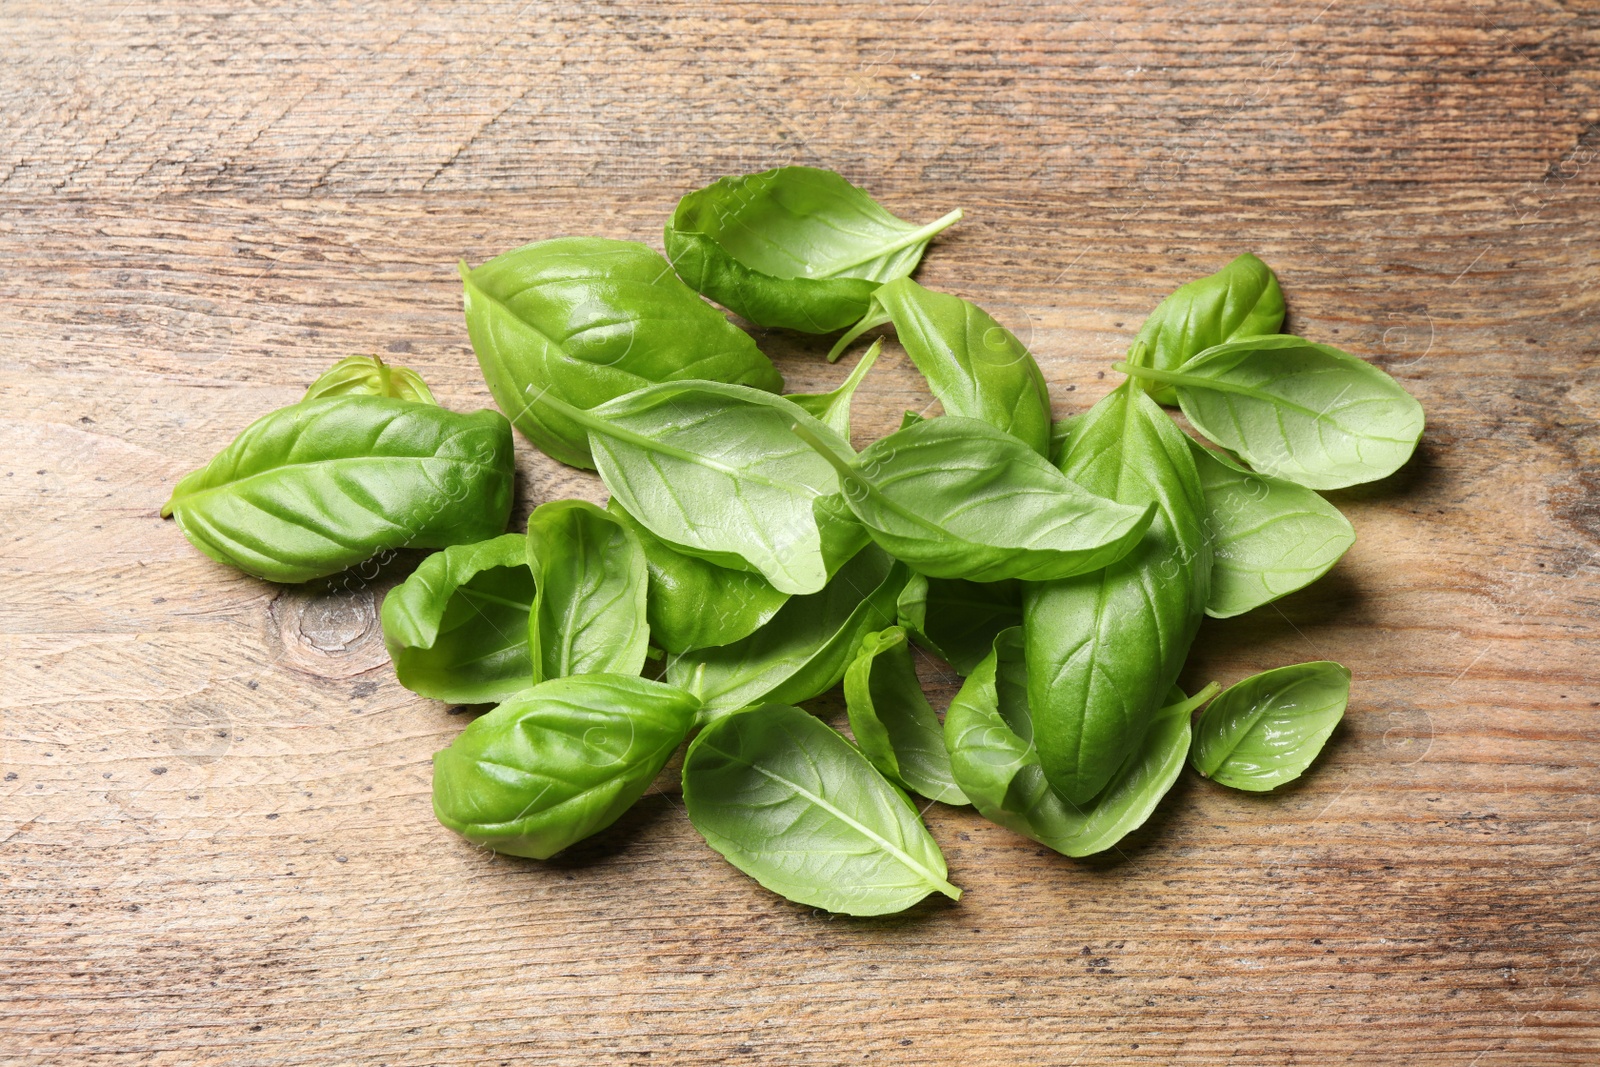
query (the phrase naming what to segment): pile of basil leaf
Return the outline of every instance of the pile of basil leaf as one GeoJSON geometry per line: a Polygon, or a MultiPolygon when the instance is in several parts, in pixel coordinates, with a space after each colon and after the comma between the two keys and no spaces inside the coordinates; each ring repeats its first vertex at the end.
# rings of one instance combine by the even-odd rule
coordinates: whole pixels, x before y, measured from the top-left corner
{"type": "Polygon", "coordinates": [[[399,548],[438,548],[382,603],[383,632],[401,684],[439,701],[496,704],[435,758],[434,809],[443,825],[497,852],[543,859],[610,825],[641,796],[687,739],[681,780],[689,819],[712,847],[767,888],[803,904],[860,916],[900,911],[934,892],[960,898],[913,798],[963,807],[1071,857],[1105,851],[1145,821],[1186,763],[1218,784],[1262,792],[1298,777],[1316,756],[1348,703],[1350,672],[1330,661],[1291,665],[1190,695],[1176,686],[1202,618],[1245,613],[1315,581],[1354,543],[1353,527],[1318,492],[1381,479],[1407,462],[1424,428],[1421,406],[1381,369],[1335,348],[1279,333],[1286,306],[1274,272],[1249,254],[1169,295],[1133,337],[1120,384],[1090,409],[1055,422],[1045,380],[1027,347],[977,305],[910,279],[930,240],[961,213],[922,225],[899,219],[834,172],[790,167],[721,180],[682,199],[665,229],[666,258],[642,244],[583,236],[539,241],[462,272],[468,335],[500,412],[446,411],[413,372],[362,356],[336,364],[295,404],[265,416],[176,488],[164,511],[205,554],[266,580],[304,583],[399,548]],[[792,395],[753,338],[703,297],[759,326],[841,335],[828,357],[836,359],[866,331],[888,325],[944,410],[855,450],[849,408],[879,352],[874,343],[833,392],[792,395]],[[512,426],[555,460],[595,470],[611,496],[604,508],[577,499],[540,503],[522,532],[505,533],[514,490],[512,426]],[[942,716],[923,694],[915,663],[928,655],[947,661],[965,681],[942,716]],[[851,738],[798,708],[842,682],[851,738]],[[1182,431],[1162,405],[1179,407],[1199,438],[1182,431]]]}

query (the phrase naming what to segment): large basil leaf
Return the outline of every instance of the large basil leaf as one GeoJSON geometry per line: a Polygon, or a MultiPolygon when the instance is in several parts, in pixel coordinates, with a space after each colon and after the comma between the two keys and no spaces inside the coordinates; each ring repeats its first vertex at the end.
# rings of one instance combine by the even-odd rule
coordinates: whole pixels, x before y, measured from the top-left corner
{"type": "Polygon", "coordinates": [[[1042,765],[1052,784],[1072,803],[1084,804],[1104,788],[1110,776],[1139,745],[1183,664],[1208,599],[1211,552],[1203,526],[1205,504],[1187,439],[1161,409],[1129,379],[1093,407],[1071,431],[1060,465],[1067,476],[1090,491],[1135,507],[1156,504],[1156,516],[1137,548],[1100,572],[1027,586],[1024,596],[1024,628],[1029,666],[1028,691],[1042,765]]]}
{"type": "Polygon", "coordinates": [[[819,440],[849,457],[854,454],[839,436],[787,399],[743,387],[706,382],[687,382],[648,387],[584,413],[546,395],[541,400],[588,430],[600,477],[626,510],[660,538],[682,551],[722,565],[757,571],[781,592],[804,594],[821,590],[831,569],[814,501],[840,491],[832,465],[790,433],[795,423],[808,427],[819,440]]]}
{"type": "Polygon", "coordinates": [[[506,534],[477,544],[452,546],[428,557],[402,584],[389,591],[382,602],[381,619],[384,638],[400,683],[412,691],[434,699],[462,703],[496,703],[534,683],[529,648],[529,617],[535,596],[534,578],[526,563],[526,537],[522,534],[506,534]]]}
{"type": "Polygon", "coordinates": [[[433,809],[440,823],[471,841],[501,853],[543,859],[611,824],[644,793],[683,740],[694,721],[699,702],[672,686],[631,676],[590,674],[547,681],[521,692],[467,726],[454,743],[434,756],[433,809]]]}
{"type": "Polygon", "coordinates": [[[948,414],[982,420],[1019,438],[1041,455],[1048,456],[1051,421],[1050,399],[1042,373],[1023,343],[976,305],[955,296],[931,291],[906,277],[881,286],[873,295],[872,305],[863,321],[840,339],[829,356],[833,360],[864,330],[891,320],[901,343],[948,414]]]}
{"type": "Polygon", "coordinates": [[[1349,697],[1351,673],[1337,662],[1317,661],[1268,670],[1239,682],[1219,695],[1198,719],[1190,761],[1199,773],[1233,789],[1265,792],[1298,777],[1313,762],[1344,713],[1349,697]]]}
{"type": "Polygon", "coordinates": [[[727,177],[682,198],[664,232],[665,249],[675,268],[690,286],[757,325],[821,333],[843,328],[862,316],[872,294],[882,283],[912,273],[932,237],[962,217],[959,208],[927,226],[915,226],[887,212],[863,191],[833,171],[794,166],[743,176],[727,177]]]}
{"type": "Polygon", "coordinates": [[[384,551],[400,548],[437,548],[486,540],[504,532],[512,502],[514,474],[511,427],[498,412],[455,413],[434,405],[368,395],[344,395],[304,401],[275,411],[254,422],[205,466],[180,480],[160,514],[174,517],[187,538],[206,555],[258,577],[279,582],[302,582],[341,571],[384,551]]]}
{"type": "Polygon", "coordinates": [[[781,704],[767,704],[717,720],[698,735],[685,756],[683,775],[683,798],[691,822],[713,848],[764,887],[798,903],[852,915],[879,915],[903,910],[935,891],[958,900],[962,892],[947,881],[947,864],[906,795],[889,783],[838,733],[802,710],[781,704]]]}
{"type": "Polygon", "coordinates": [[[860,751],[886,778],[929,799],[955,805],[969,803],[952,777],[940,720],[923,693],[903,628],[895,626],[865,636],[843,679],[850,725],[860,751]]]}
{"type": "Polygon", "coordinates": [[[342,395],[373,395],[428,404],[438,404],[421,377],[409,368],[388,365],[377,355],[356,355],[345,358],[323,373],[308,389],[303,400],[342,395]]]}
{"type": "Polygon", "coordinates": [[[1022,585],[1018,582],[980,583],[957,579],[932,579],[914,573],[897,601],[898,624],[920,645],[944,659],[961,675],[966,676],[988,655],[997,633],[1022,623],[1022,585]]]}
{"type": "Polygon", "coordinates": [[[954,776],[983,816],[1070,857],[1086,856],[1109,848],[1144,823],[1179,775],[1190,743],[1190,713],[1217,691],[1215,684],[1189,700],[1174,686],[1165,695],[1166,706],[1156,712],[1141,742],[1112,772],[1106,785],[1086,804],[1073,804],[1050,785],[1039,762],[1026,695],[1026,668],[1020,630],[1007,630],[997,637],[992,653],[971,673],[946,713],[944,728],[954,776]]]}
{"type": "MultiPolygon", "coordinates": [[[[1135,341],[1145,346],[1147,364],[1158,369],[1175,371],[1199,352],[1227,341],[1277,333],[1285,316],[1284,298],[1274,273],[1264,262],[1248,252],[1234,259],[1217,273],[1184,284],[1167,297],[1143,323],[1135,341]]],[[[1171,387],[1145,382],[1154,399],[1165,404],[1178,403],[1171,387]]]]}
{"type": "Polygon", "coordinates": [[[1248,471],[1221,454],[1190,440],[1206,503],[1213,558],[1207,614],[1220,619],[1237,615],[1307,586],[1333,566],[1355,541],[1355,530],[1342,514],[1313,490],[1279,479],[1248,471]]]}
{"type": "Polygon", "coordinates": [[[855,391],[878,358],[882,342],[875,342],[860,359],[842,384],[834,390],[820,394],[787,394],[786,398],[826,425],[845,441],[850,439],[850,410],[855,391]]]}
{"type": "Polygon", "coordinates": [[[1154,510],[1148,502],[1128,507],[1085,491],[1016,438],[979,420],[948,416],[916,423],[874,443],[852,462],[800,425],[794,431],[838,470],[848,504],[876,542],[917,571],[931,576],[990,582],[1008,579],[1048,580],[1098,570],[1128,553],[1149,526],[1154,510]]]}
{"type": "Polygon", "coordinates": [[[1424,429],[1424,415],[1420,404],[1384,371],[1341,350],[1284,334],[1225,343],[1200,353],[1175,372],[1118,363],[1115,369],[1176,387],[1179,404],[1191,423],[1210,440],[1241,455],[1255,470],[1315,489],[1336,489],[1385,477],[1399,469],[1411,456],[1424,429]]]}
{"type": "Polygon", "coordinates": [[[718,380],[777,392],[783,379],[749,337],[682,284],[662,256],[642,244],[589,237],[566,237],[527,245],[462,273],[468,333],[494,400],[530,441],[553,458],[579,467],[593,467],[584,428],[550,407],[532,404],[534,396],[545,391],[582,410],[653,383],[694,379],[718,380]]]}
{"type": "Polygon", "coordinates": [[[535,681],[586,673],[638,674],[644,665],[649,641],[647,610],[648,572],[643,548],[633,530],[606,512],[583,500],[559,500],[540,505],[529,517],[526,541],[527,562],[536,579],[537,595],[527,628],[535,681]]]}
{"type": "Polygon", "coordinates": [[[668,659],[666,680],[696,694],[704,703],[704,715],[715,716],[762,701],[796,703],[816,697],[840,682],[864,635],[894,623],[895,602],[910,572],[876,547],[869,545],[843,566],[819,593],[792,597],[767,624],[744,639],[725,646],[697,650],[668,659]]]}

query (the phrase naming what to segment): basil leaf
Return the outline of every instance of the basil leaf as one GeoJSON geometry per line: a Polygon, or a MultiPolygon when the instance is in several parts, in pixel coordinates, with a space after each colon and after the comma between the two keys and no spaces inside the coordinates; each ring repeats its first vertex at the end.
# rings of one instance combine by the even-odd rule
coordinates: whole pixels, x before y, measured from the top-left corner
{"type": "Polygon", "coordinates": [[[546,681],[521,692],[467,726],[454,743],[434,756],[433,808],[440,823],[475,843],[505,854],[544,859],[610,825],[645,792],[688,733],[699,703],[672,686],[631,676],[590,674],[546,681]]]}
{"type": "Polygon", "coordinates": [[[529,517],[526,543],[527,563],[535,577],[538,591],[527,629],[535,681],[586,673],[637,674],[642,670],[648,647],[647,595],[648,577],[645,554],[636,535],[619,520],[584,500],[559,500],[540,505],[529,517]]]}
{"type": "Polygon", "coordinates": [[[1283,480],[1250,472],[1221,454],[1190,441],[1206,502],[1207,525],[1213,548],[1210,594],[1205,613],[1219,619],[1238,615],[1308,585],[1328,571],[1355,541],[1355,530],[1339,511],[1314,491],[1283,480]]]}
{"type": "Polygon", "coordinates": [[[687,382],[648,387],[584,413],[548,395],[539,400],[588,430],[600,477],[626,510],[660,538],[682,551],[722,565],[755,571],[784,593],[813,593],[823,587],[830,569],[814,503],[819,496],[836,493],[840,485],[828,461],[797,441],[789,430],[796,422],[806,426],[829,447],[853,456],[846,441],[787,399],[743,387],[706,382],[687,382]]]}
{"type": "Polygon", "coordinates": [[[1339,349],[1280,334],[1222,344],[1200,353],[1176,372],[1116,363],[1123,372],[1175,386],[1180,406],[1193,425],[1210,440],[1241,455],[1255,470],[1315,489],[1336,489],[1381,478],[1397,471],[1412,455],[1425,426],[1421,405],[1384,371],[1339,349]]]}
{"type": "Polygon", "coordinates": [[[429,556],[403,583],[386,593],[380,615],[385,642],[401,684],[419,695],[457,703],[496,703],[533,684],[528,641],[528,621],[535,595],[534,578],[526,563],[526,537],[521,534],[508,534],[475,544],[452,546],[429,556]]]}
{"type": "Polygon", "coordinates": [[[920,645],[944,659],[961,675],[967,675],[988,655],[998,632],[1021,624],[1022,585],[1018,582],[980,583],[957,579],[932,579],[914,573],[899,597],[897,604],[898,623],[920,645]]]}
{"type": "Polygon", "coordinates": [[[879,549],[870,545],[845,564],[820,592],[791,598],[766,625],[744,639],[728,645],[698,650],[669,659],[665,678],[703,700],[705,716],[715,716],[763,701],[797,703],[820,695],[840,682],[864,635],[893,623],[895,602],[909,573],[879,549]]]}
{"type": "Polygon", "coordinates": [[[904,629],[895,626],[864,636],[843,680],[850,725],[860,751],[887,779],[930,799],[957,806],[969,802],[952,778],[940,720],[926,698],[917,677],[904,629]]]}
{"type": "Polygon", "coordinates": [[[575,408],[586,409],[653,383],[703,378],[775,391],[782,387],[782,378],[750,337],[680,282],[664,258],[642,244],[588,237],[567,237],[531,244],[500,256],[470,271],[461,266],[468,333],[492,395],[524,436],[552,458],[576,466],[593,468],[585,428],[550,407],[530,403],[535,395],[546,391],[575,408]]]}
{"type": "Polygon", "coordinates": [[[1151,505],[1123,506],[1085,491],[1016,438],[978,420],[947,416],[915,424],[873,444],[851,463],[801,425],[794,431],[838,470],[849,507],[878,544],[921,574],[986,582],[1010,579],[1048,580],[1098,570],[1126,554],[1137,543],[1152,519],[1151,505]]]}
{"type": "MultiPolygon", "coordinates": [[[[1264,262],[1249,253],[1238,256],[1217,273],[1184,284],[1167,297],[1143,323],[1135,341],[1145,346],[1148,366],[1175,372],[1189,359],[1208,348],[1231,340],[1278,333],[1285,314],[1284,298],[1274,273],[1264,262]]],[[[1177,404],[1176,396],[1171,387],[1144,382],[1154,399],[1163,404],[1177,404]]]]}
{"type": "Polygon", "coordinates": [[[665,249],[675,269],[690,286],[757,325],[823,333],[845,327],[865,313],[871,294],[882,283],[909,274],[915,268],[931,238],[962,217],[959,209],[926,226],[915,226],[887,212],[866,193],[832,171],[794,165],[747,176],[726,177],[681,199],[664,232],[665,249]]]}
{"type": "Polygon", "coordinates": [[[389,366],[378,356],[355,355],[342,360],[326,371],[308,388],[303,400],[342,395],[371,395],[436,405],[437,402],[421,377],[409,368],[389,366]]]}
{"type": "Polygon", "coordinates": [[[1050,399],[1042,373],[1023,343],[980,308],[957,296],[931,291],[906,277],[884,285],[875,292],[866,319],[837,343],[829,357],[834,360],[864,328],[882,324],[885,318],[894,323],[897,337],[948,415],[979,419],[1022,440],[1042,456],[1048,456],[1051,421],[1050,399]]]}
{"type": "Polygon", "coordinates": [[[856,390],[879,356],[881,343],[874,343],[861,358],[843,383],[836,390],[821,394],[787,394],[786,398],[833,430],[841,439],[848,442],[850,438],[850,407],[856,390]]]}
{"type": "Polygon", "coordinates": [[[903,414],[899,429],[905,429],[920,422],[926,421],[926,417],[917,412],[908,409],[903,414]]]}
{"type": "Polygon", "coordinates": [[[840,734],[806,712],[781,704],[767,704],[719,719],[701,732],[691,744],[684,761],[683,796],[690,821],[713,848],[764,887],[798,903],[852,915],[880,915],[904,910],[934,891],[958,900],[962,892],[947,881],[947,864],[906,795],[885,780],[840,734]]]}
{"type": "Polygon", "coordinates": [[[1350,670],[1335,662],[1317,661],[1278,668],[1257,674],[1230,687],[1214,700],[1198,720],[1190,762],[1200,774],[1237,790],[1267,791],[1296,778],[1313,762],[1345,711],[1349,699],[1350,670]]]}
{"type": "Polygon", "coordinates": [[[513,500],[513,449],[509,423],[495,411],[458,414],[437,406],[368,395],[346,395],[303,401],[271,413],[254,422],[205,466],[180,480],[160,514],[174,517],[187,538],[206,555],[255,576],[276,582],[301,582],[339,572],[384,551],[400,548],[437,548],[486,540],[503,532],[513,500]]]}
{"type": "Polygon", "coordinates": [[[1100,572],[1025,587],[1024,628],[1029,666],[1028,691],[1043,768],[1051,783],[1072,803],[1084,804],[1097,794],[1130,753],[1137,749],[1183,664],[1208,599],[1211,551],[1203,526],[1205,504],[1187,438],[1157,405],[1129,379],[1089,410],[1072,429],[1060,468],[1085,489],[1132,506],[1156,505],[1156,516],[1136,549],[1100,572]]]}

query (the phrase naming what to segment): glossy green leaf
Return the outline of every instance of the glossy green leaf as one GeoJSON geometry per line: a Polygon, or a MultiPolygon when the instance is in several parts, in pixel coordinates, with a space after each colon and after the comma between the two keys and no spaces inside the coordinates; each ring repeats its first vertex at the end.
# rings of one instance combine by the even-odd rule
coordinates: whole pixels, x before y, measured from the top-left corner
{"type": "Polygon", "coordinates": [[[850,726],[860,752],[890,781],[930,799],[957,806],[969,803],[952,777],[940,720],[926,698],[917,677],[905,631],[899,625],[865,635],[843,679],[850,726]]]}
{"type": "Polygon", "coordinates": [[[846,379],[837,389],[821,394],[788,394],[787,398],[834,431],[842,440],[850,441],[850,408],[856,390],[878,358],[881,347],[881,343],[874,343],[861,358],[846,379]]]}
{"type": "Polygon", "coordinates": [[[1069,801],[1082,805],[1094,797],[1142,740],[1183,665],[1208,598],[1212,554],[1204,530],[1205,504],[1187,438],[1161,409],[1129,380],[1098,403],[1073,428],[1060,464],[1067,476],[1088,490],[1132,506],[1157,505],[1156,517],[1135,549],[1102,571],[1025,588],[1024,623],[1029,670],[1028,689],[1042,765],[1051,782],[1069,801]]]}
{"type": "Polygon", "coordinates": [[[1213,617],[1225,618],[1243,613],[1308,585],[1328,571],[1355,542],[1355,530],[1342,514],[1313,490],[1279,479],[1248,471],[1223,455],[1190,441],[1207,506],[1207,529],[1213,549],[1210,596],[1205,611],[1213,617]]]}
{"type": "Polygon", "coordinates": [[[301,582],[341,571],[385,551],[401,548],[437,548],[486,540],[505,531],[513,494],[513,449],[509,423],[496,412],[455,413],[434,405],[367,395],[344,395],[299,402],[259,418],[204,467],[182,478],[160,513],[174,517],[187,538],[206,555],[258,577],[279,582],[301,582]]]}
{"type": "Polygon", "coordinates": [[[845,327],[862,316],[873,292],[883,283],[912,273],[931,238],[962,217],[959,209],[923,227],[909,223],[885,211],[868,194],[832,171],[793,165],[751,175],[724,178],[681,199],[664,233],[666,254],[684,280],[695,289],[757,325],[823,333],[845,327]]]}
{"type": "Polygon", "coordinates": [[[550,680],[525,690],[468,725],[453,743],[434,757],[433,806],[439,822],[476,844],[510,855],[544,859],[610,825],[645,792],[683,740],[694,721],[699,702],[675,687],[631,676],[590,674],[550,680]]]}
{"type": "Polygon", "coordinates": [[[1116,364],[1118,370],[1176,387],[1178,402],[1191,423],[1210,440],[1240,455],[1254,469],[1313,489],[1332,490],[1385,477],[1399,469],[1411,456],[1425,428],[1421,405],[1383,370],[1338,349],[1283,335],[1229,342],[1201,352],[1175,372],[1116,364]]]}
{"type": "Polygon", "coordinates": [[[1342,717],[1349,700],[1351,673],[1337,662],[1317,661],[1268,670],[1239,682],[1219,695],[1199,718],[1190,760],[1199,773],[1233,789],[1264,792],[1299,777],[1313,762],[1342,717]]]}
{"type": "Polygon", "coordinates": [[[522,534],[507,534],[475,544],[452,546],[430,556],[403,582],[385,595],[380,616],[385,642],[401,685],[426,697],[458,703],[496,703],[533,684],[527,624],[535,597],[534,578],[526,563],[526,537],[522,534]]]}
{"type": "Polygon", "coordinates": [[[631,529],[610,514],[583,500],[557,500],[538,506],[529,518],[526,542],[527,562],[536,579],[537,595],[527,630],[535,681],[587,673],[636,674],[643,668],[649,641],[647,610],[648,573],[644,549],[631,529]]]}
{"type": "Polygon", "coordinates": [[[776,392],[783,379],[750,337],[683,285],[664,258],[642,244],[589,237],[566,237],[531,244],[500,256],[470,271],[461,265],[468,332],[494,400],[531,442],[559,462],[593,468],[585,428],[551,407],[532,403],[534,397],[546,391],[575,408],[586,409],[653,383],[697,379],[739,384],[776,392]]]}
{"type": "MultiPolygon", "coordinates": [[[[1256,256],[1246,253],[1234,259],[1217,273],[1184,284],[1167,297],[1144,322],[1136,338],[1148,351],[1147,364],[1161,370],[1176,371],[1189,359],[1208,348],[1232,340],[1278,333],[1285,314],[1284,298],[1273,271],[1256,256]]],[[[1159,403],[1174,404],[1178,401],[1171,387],[1147,381],[1145,385],[1159,403]]]]}
{"type": "Polygon", "coordinates": [[[921,574],[991,583],[1007,579],[1047,580],[1098,570],[1126,554],[1140,539],[1154,512],[1151,505],[1125,506],[1085,491],[1018,439],[979,420],[948,416],[920,422],[876,442],[850,462],[802,425],[794,431],[838,470],[848,505],[878,544],[921,574]]]}
{"type": "Polygon", "coordinates": [[[878,915],[901,911],[936,891],[958,900],[962,892],[947,881],[947,864],[906,795],[884,779],[848,741],[815,717],[788,705],[767,704],[719,719],[703,730],[690,746],[684,762],[683,799],[692,824],[715,850],[766,888],[798,903],[851,915],[878,915]]]}
{"type": "Polygon", "coordinates": [[[916,643],[944,659],[962,676],[969,674],[989,653],[999,632],[1022,623],[1022,585],[1018,582],[980,583],[957,579],[933,579],[914,573],[902,592],[897,603],[898,624],[905,629],[916,643]]]}
{"type": "Polygon", "coordinates": [[[843,566],[819,593],[792,597],[765,626],[740,641],[724,646],[697,650],[668,659],[666,679],[697,695],[704,703],[704,716],[715,716],[763,701],[798,703],[820,695],[840,682],[864,635],[894,623],[895,602],[910,573],[875,546],[867,546],[843,566]]]}
{"type": "Polygon", "coordinates": [[[421,377],[409,368],[388,365],[377,355],[355,355],[342,360],[321,375],[308,389],[303,400],[342,395],[372,395],[428,404],[438,404],[421,377]]]}
{"type": "Polygon", "coordinates": [[[899,428],[902,430],[921,422],[926,421],[926,417],[919,413],[908,409],[904,413],[899,428]]]}

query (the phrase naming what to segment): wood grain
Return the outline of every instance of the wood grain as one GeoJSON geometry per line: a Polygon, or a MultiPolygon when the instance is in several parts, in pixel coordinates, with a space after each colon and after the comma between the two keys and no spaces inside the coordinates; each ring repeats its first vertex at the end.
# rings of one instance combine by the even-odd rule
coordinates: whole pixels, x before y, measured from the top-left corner
{"type": "MultiPolygon", "coordinates": [[[[608,4],[43,4],[0,7],[0,264],[0,1062],[26,1064],[894,1063],[899,1064],[1590,1064],[1600,1061],[1600,292],[1600,12],[1589,2],[1248,4],[608,4]],[[1315,770],[1275,796],[1244,796],[1186,777],[1149,825],[1105,859],[1071,862],[957,809],[926,814],[966,897],[877,922],[829,918],[769,896],[703,846],[667,782],[610,831],[546,865],[476,852],[431,820],[428,763],[465,717],[400,689],[383,652],[376,606],[414,560],[302,589],[270,587],[209,562],[156,514],[172,482],[343,354],[373,350],[421,371],[447,405],[489,404],[461,323],[453,264],[565,232],[658,240],[675,198],[713,176],[791,162],[834,166],[916,219],[962,205],[969,219],[935,243],[920,278],[977,300],[1026,339],[1047,371],[1059,415],[1081,409],[1115,384],[1106,369],[1165,291],[1249,249],[1279,269],[1296,331],[1374,359],[1416,392],[1430,419],[1420,456],[1388,483],[1336,493],[1361,540],[1327,579],[1273,607],[1205,627],[1185,677],[1192,685],[1322,656],[1346,662],[1357,678],[1349,715],[1315,770]]],[[[857,437],[876,437],[930,397],[892,343],[858,399],[857,437]]],[[[522,446],[519,509],[600,487],[522,446]]],[[[761,333],[795,390],[841,379],[815,340],[761,333]]]]}

